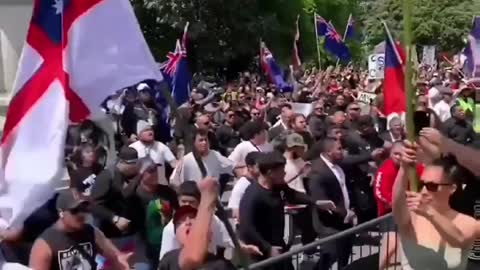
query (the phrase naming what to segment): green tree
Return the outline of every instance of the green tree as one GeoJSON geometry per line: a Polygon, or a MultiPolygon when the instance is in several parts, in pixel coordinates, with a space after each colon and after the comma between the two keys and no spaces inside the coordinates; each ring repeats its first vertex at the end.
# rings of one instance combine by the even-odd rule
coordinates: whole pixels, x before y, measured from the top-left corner
{"type": "MultiPolygon", "coordinates": [[[[415,5],[413,17],[413,34],[415,43],[421,45],[437,45],[440,51],[451,52],[456,52],[463,48],[464,44],[464,40],[470,29],[473,16],[480,14],[480,1],[476,0],[458,0],[454,1],[448,0],[415,0],[415,5]]],[[[361,2],[362,10],[362,16],[364,28],[365,43],[370,49],[377,44],[385,39],[384,29],[381,20],[385,21],[397,39],[402,39],[402,1],[395,0],[373,1],[370,0],[361,2]]]]}
{"type": "Polygon", "coordinates": [[[212,73],[224,73],[227,69],[231,74],[256,64],[258,60],[259,46],[260,39],[264,40],[276,57],[284,66],[290,64],[295,27],[294,26],[297,15],[301,15],[300,25],[302,41],[302,51],[306,59],[316,59],[316,51],[313,18],[313,12],[315,11],[334,23],[340,33],[344,31],[349,13],[356,13],[357,0],[303,0],[299,1],[285,0],[272,0],[266,1],[252,0],[131,0],[145,37],[155,57],[159,62],[164,60],[166,54],[174,48],[175,39],[180,38],[186,22],[190,22],[188,50],[191,64],[194,71],[206,71],[212,73]]]}

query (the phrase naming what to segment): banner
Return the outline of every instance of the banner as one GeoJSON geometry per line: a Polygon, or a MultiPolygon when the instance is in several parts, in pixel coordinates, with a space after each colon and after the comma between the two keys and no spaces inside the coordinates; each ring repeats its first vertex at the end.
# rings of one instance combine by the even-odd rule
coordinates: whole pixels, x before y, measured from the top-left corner
{"type": "Polygon", "coordinates": [[[302,114],[306,117],[308,117],[313,111],[313,105],[310,103],[291,103],[292,107],[292,110],[296,113],[298,113],[302,114]]]}
{"type": "Polygon", "coordinates": [[[364,92],[358,92],[357,102],[358,101],[359,101],[363,103],[370,104],[376,99],[377,95],[372,93],[364,92]]]}
{"type": "Polygon", "coordinates": [[[434,46],[423,46],[422,64],[425,65],[435,68],[437,64],[436,57],[436,47],[434,46]]]}
{"type": "Polygon", "coordinates": [[[373,54],[369,56],[368,61],[368,78],[371,79],[383,79],[384,77],[385,59],[385,55],[383,54],[373,54]]]}

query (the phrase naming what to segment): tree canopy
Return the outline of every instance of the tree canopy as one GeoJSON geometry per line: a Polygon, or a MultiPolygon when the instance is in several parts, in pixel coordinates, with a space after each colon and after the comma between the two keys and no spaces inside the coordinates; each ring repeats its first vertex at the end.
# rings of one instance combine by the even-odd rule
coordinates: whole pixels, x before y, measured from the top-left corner
{"type": "MultiPolygon", "coordinates": [[[[349,14],[353,14],[357,22],[357,30],[362,38],[348,43],[356,60],[364,61],[364,54],[385,38],[381,20],[385,20],[396,37],[401,39],[402,23],[401,0],[271,0],[267,1],[255,0],[131,0],[145,36],[157,61],[162,62],[168,52],[174,49],[176,39],[180,38],[186,22],[190,22],[188,49],[191,66],[194,72],[200,71],[231,76],[244,69],[254,67],[258,61],[259,45],[260,40],[264,41],[284,67],[290,63],[297,14],[301,14],[300,27],[303,58],[307,61],[317,63],[317,54],[312,13],[316,12],[333,23],[339,33],[342,34],[346,26],[349,14]]],[[[473,15],[480,14],[480,0],[414,0],[414,41],[421,45],[438,45],[442,51],[458,51],[463,47],[465,38],[470,28],[473,15]]],[[[336,60],[322,50],[322,61],[332,63],[336,60]]]]}
{"type": "MultiPolygon", "coordinates": [[[[413,29],[414,43],[421,45],[437,45],[440,51],[447,52],[457,52],[465,46],[464,40],[471,28],[472,20],[474,15],[480,15],[480,0],[458,0],[454,1],[448,0],[414,0],[413,29]]],[[[365,44],[369,46],[374,46],[385,39],[383,27],[380,22],[384,20],[397,39],[401,39],[402,23],[402,1],[394,0],[384,0],[382,1],[364,1],[362,4],[362,20],[364,28],[365,44]]]]}

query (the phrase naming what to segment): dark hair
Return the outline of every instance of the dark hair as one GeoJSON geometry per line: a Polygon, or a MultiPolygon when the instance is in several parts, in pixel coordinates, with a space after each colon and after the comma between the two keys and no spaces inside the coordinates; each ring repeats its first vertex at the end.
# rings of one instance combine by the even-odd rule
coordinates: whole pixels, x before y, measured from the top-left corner
{"type": "Polygon", "coordinates": [[[286,161],[282,154],[275,151],[274,152],[264,153],[262,153],[259,157],[257,162],[259,170],[261,174],[266,174],[270,171],[279,168],[284,167],[286,163],[286,161]]]}
{"type": "Polygon", "coordinates": [[[291,110],[293,109],[291,108],[293,108],[291,104],[287,103],[285,103],[281,105],[280,108],[281,109],[285,108],[285,107],[291,110]]]}
{"type": "Polygon", "coordinates": [[[268,129],[267,125],[264,122],[260,121],[251,121],[244,124],[240,130],[240,133],[245,140],[250,140],[254,138],[255,136],[268,129]]]}
{"type": "Polygon", "coordinates": [[[330,138],[326,138],[322,141],[321,146],[321,152],[324,153],[325,153],[332,150],[332,149],[335,145],[338,142],[334,139],[330,138]]]}
{"type": "Polygon", "coordinates": [[[373,118],[369,115],[361,115],[357,121],[357,124],[359,129],[373,126],[374,124],[373,118]]]}
{"type": "Polygon", "coordinates": [[[434,160],[431,165],[433,166],[437,166],[441,167],[444,171],[447,179],[455,184],[460,185],[469,180],[475,178],[475,175],[470,171],[464,167],[459,164],[455,156],[451,155],[448,155],[434,160]]]}
{"type": "Polygon", "coordinates": [[[295,113],[294,112],[293,117],[290,118],[289,123],[290,127],[292,127],[295,123],[297,119],[297,118],[301,117],[305,119],[306,121],[306,117],[303,114],[299,113],[295,113]]]}
{"type": "Polygon", "coordinates": [[[261,154],[261,152],[251,152],[247,154],[245,158],[245,164],[248,166],[252,166],[256,165],[259,158],[261,154]]]}
{"type": "Polygon", "coordinates": [[[94,144],[86,142],[87,143],[82,143],[78,146],[76,148],[72,154],[71,153],[70,161],[76,166],[81,166],[83,162],[82,152],[86,150],[87,148],[91,148],[94,153],[96,149],[96,148],[94,144]]]}
{"type": "Polygon", "coordinates": [[[194,181],[186,181],[182,183],[181,183],[178,190],[178,196],[190,196],[200,201],[201,195],[200,191],[196,182],[194,181]]]}
{"type": "Polygon", "coordinates": [[[197,136],[207,137],[208,140],[208,130],[201,129],[197,128],[196,127],[193,131],[193,137],[194,141],[196,140],[197,136]]]}
{"type": "MultiPolygon", "coordinates": [[[[192,154],[201,172],[203,178],[207,176],[207,170],[204,163],[203,162],[200,153],[198,153],[198,149],[197,151],[194,145],[192,152],[192,154]]],[[[203,129],[200,129],[196,128],[195,130],[194,128],[194,135],[193,137],[195,142],[197,136],[207,137],[206,138],[208,141],[208,131],[203,129]]]]}

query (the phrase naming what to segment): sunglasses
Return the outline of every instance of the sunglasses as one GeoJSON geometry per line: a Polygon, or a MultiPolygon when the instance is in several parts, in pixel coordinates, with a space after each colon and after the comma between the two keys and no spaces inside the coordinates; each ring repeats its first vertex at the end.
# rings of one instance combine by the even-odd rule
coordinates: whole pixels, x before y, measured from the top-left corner
{"type": "Polygon", "coordinates": [[[360,110],[360,108],[350,108],[350,110],[356,111],[360,110]]]}
{"type": "Polygon", "coordinates": [[[450,186],[454,184],[448,183],[436,183],[428,182],[420,180],[420,184],[421,188],[425,187],[429,192],[438,192],[440,187],[443,186],[450,186]]]}
{"type": "Polygon", "coordinates": [[[204,122],[203,125],[210,125],[210,122],[204,122]]]}

